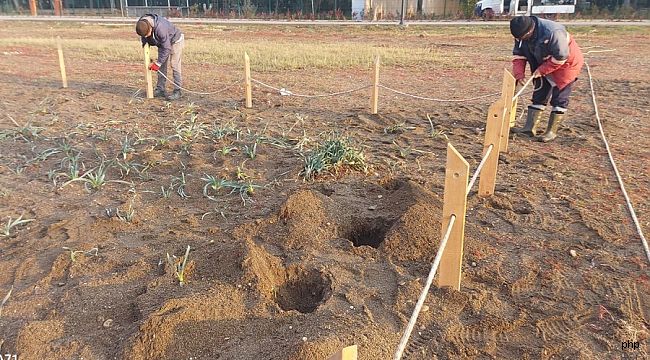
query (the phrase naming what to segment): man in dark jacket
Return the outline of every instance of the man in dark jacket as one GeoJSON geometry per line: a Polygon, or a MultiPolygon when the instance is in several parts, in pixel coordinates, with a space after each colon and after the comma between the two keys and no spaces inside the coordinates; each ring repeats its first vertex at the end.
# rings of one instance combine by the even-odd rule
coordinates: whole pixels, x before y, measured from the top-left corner
{"type": "Polygon", "coordinates": [[[147,44],[158,47],[158,57],[157,61],[152,62],[149,69],[158,72],[158,79],[156,88],[154,92],[154,97],[166,97],[165,88],[168,63],[170,59],[173,75],[174,88],[173,93],[166,99],[171,100],[178,100],[181,96],[182,77],[181,74],[181,57],[184,44],[184,35],[180,30],[165,18],[154,14],[146,14],[140,18],[136,24],[136,33],[141,36],[142,45],[143,47],[147,44]]]}
{"type": "Polygon", "coordinates": [[[511,33],[515,38],[513,53],[513,74],[519,84],[524,83],[526,62],[530,64],[531,72],[533,73],[535,90],[533,94],[532,103],[528,108],[527,121],[522,129],[513,129],[513,132],[535,136],[543,112],[550,99],[552,110],[546,131],[539,140],[546,142],[556,139],[558,129],[565,117],[572,88],[580,72],[584,62],[583,55],[579,47],[570,34],[566,31],[564,26],[549,20],[542,19],[532,16],[517,16],[510,21],[510,27],[511,33]]]}

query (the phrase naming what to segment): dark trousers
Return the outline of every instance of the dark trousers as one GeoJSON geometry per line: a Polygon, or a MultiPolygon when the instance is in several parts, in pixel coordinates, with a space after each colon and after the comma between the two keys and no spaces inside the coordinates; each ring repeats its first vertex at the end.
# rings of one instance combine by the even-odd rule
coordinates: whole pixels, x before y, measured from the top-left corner
{"type": "Polygon", "coordinates": [[[533,105],[542,106],[547,106],[550,97],[551,106],[553,106],[553,111],[564,113],[568,109],[569,99],[575,80],[561,90],[554,86],[544,77],[540,77],[533,80],[535,90],[532,99],[533,105]]]}

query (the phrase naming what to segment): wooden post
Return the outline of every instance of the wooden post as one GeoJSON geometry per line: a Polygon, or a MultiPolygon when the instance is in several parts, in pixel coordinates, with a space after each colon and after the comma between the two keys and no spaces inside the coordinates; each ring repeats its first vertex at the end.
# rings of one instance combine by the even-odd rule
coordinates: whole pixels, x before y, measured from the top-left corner
{"type": "Polygon", "coordinates": [[[378,54],[374,63],[374,71],[372,80],[373,84],[371,96],[371,114],[378,114],[378,105],[379,83],[379,76],[380,58],[378,54]]]}
{"type": "Polygon", "coordinates": [[[147,98],[153,98],[153,90],[152,75],[150,69],[149,71],[150,61],[150,45],[146,43],[143,49],[144,51],[144,58],[146,86],[146,92],[147,98]]]}
{"type": "Polygon", "coordinates": [[[37,16],[37,5],[36,0],[29,0],[29,4],[31,16],[37,16]]]}
{"type": "Polygon", "coordinates": [[[503,120],[505,110],[501,98],[490,106],[488,112],[483,153],[485,155],[489,146],[493,144],[493,148],[485,163],[480,175],[479,186],[479,190],[478,194],[483,197],[493,195],[496,181],[496,176],[500,151],[501,129],[504,123],[503,120]]]}
{"type": "Polygon", "coordinates": [[[452,215],[457,216],[441,258],[438,282],[439,287],[449,286],[456,290],[460,290],[462,264],[463,254],[464,232],[466,209],[467,191],[469,171],[469,165],[466,160],[462,157],[450,143],[448,143],[447,150],[447,158],[442,221],[441,239],[445,234],[452,215]]]}
{"type": "Polygon", "coordinates": [[[244,60],[245,62],[245,107],[248,108],[252,108],[252,85],[251,80],[250,63],[250,59],[247,53],[245,52],[244,60]]]}
{"type": "Polygon", "coordinates": [[[510,111],[509,126],[511,128],[515,126],[516,124],[516,116],[518,101],[520,99],[516,98],[512,103],[512,106],[510,111]]]}
{"type": "Polygon", "coordinates": [[[353,345],[347,347],[340,350],[329,358],[328,360],[357,360],[358,353],[357,349],[357,345],[353,345]]]}
{"type": "Polygon", "coordinates": [[[63,53],[62,47],[61,40],[60,36],[57,36],[57,45],[60,67],[62,82],[62,86],[63,88],[67,88],[68,86],[66,72],[63,53]]]}
{"type": "Polygon", "coordinates": [[[512,107],[513,101],[513,97],[515,93],[516,81],[513,75],[508,71],[504,69],[504,74],[502,88],[502,94],[501,99],[504,105],[505,113],[502,120],[504,123],[501,130],[500,152],[507,152],[508,148],[509,135],[510,131],[510,120],[513,115],[513,111],[512,107]]]}

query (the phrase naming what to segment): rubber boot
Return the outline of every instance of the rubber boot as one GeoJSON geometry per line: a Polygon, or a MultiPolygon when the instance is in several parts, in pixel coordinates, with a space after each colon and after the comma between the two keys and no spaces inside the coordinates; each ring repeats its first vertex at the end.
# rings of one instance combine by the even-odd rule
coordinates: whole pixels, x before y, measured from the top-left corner
{"type": "Polygon", "coordinates": [[[180,99],[182,95],[180,89],[175,89],[170,96],[167,97],[167,100],[171,101],[180,99]]]}
{"type": "Polygon", "coordinates": [[[512,129],[513,133],[524,134],[530,136],[537,136],[537,126],[541,120],[542,112],[544,111],[533,107],[528,107],[527,119],[524,127],[520,129],[516,128],[512,129]]]}
{"type": "Polygon", "coordinates": [[[549,120],[546,131],[543,136],[539,138],[540,141],[545,142],[549,142],[557,137],[557,132],[560,126],[565,118],[565,113],[553,112],[550,115],[549,120]]]}
{"type": "Polygon", "coordinates": [[[166,94],[164,90],[159,88],[155,88],[154,92],[153,94],[154,98],[162,97],[166,97],[166,94]]]}

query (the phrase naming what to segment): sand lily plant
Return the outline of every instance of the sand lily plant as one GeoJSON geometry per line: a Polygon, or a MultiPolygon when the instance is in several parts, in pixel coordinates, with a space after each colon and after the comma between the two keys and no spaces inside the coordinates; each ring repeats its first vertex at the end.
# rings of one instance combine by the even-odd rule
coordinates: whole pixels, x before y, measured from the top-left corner
{"type": "Polygon", "coordinates": [[[170,256],[167,252],[167,259],[168,263],[171,267],[174,272],[174,274],[179,281],[179,285],[182,286],[185,284],[185,272],[190,250],[190,246],[188,244],[185,254],[182,258],[179,258],[174,255],[170,256]]]}
{"type": "Polygon", "coordinates": [[[11,217],[10,216],[8,221],[2,229],[0,236],[7,237],[11,236],[11,232],[13,228],[19,225],[25,224],[35,220],[36,219],[22,219],[22,215],[13,221],[11,217]]]}
{"type": "Polygon", "coordinates": [[[332,136],[321,144],[313,151],[304,157],[304,167],[300,174],[307,180],[312,180],[314,177],[323,172],[337,172],[340,167],[345,166],[349,167],[355,170],[366,172],[367,168],[365,161],[365,157],[362,151],[356,149],[345,139],[336,136],[332,136]]]}

